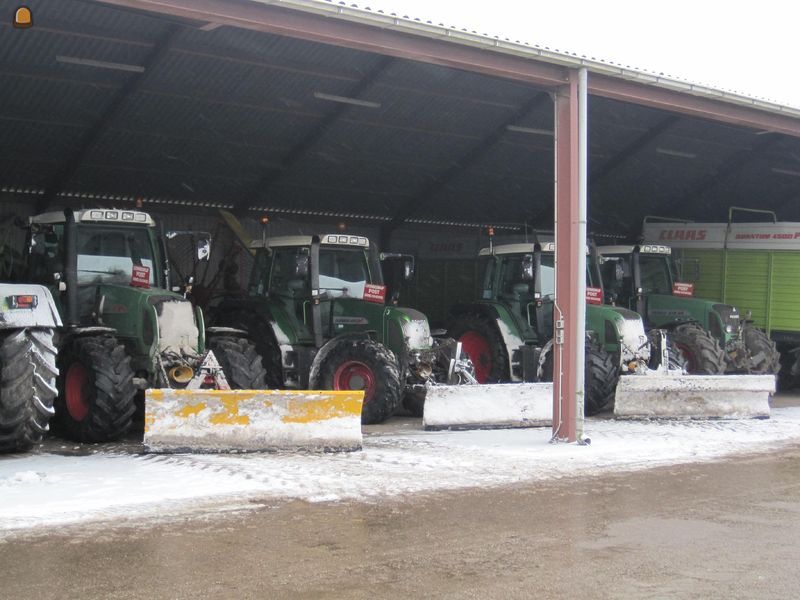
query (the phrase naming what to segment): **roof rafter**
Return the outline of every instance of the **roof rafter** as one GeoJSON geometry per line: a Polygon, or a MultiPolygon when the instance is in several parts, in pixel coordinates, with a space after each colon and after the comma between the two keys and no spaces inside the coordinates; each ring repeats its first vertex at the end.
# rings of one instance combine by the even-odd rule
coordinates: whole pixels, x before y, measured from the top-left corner
{"type": "Polygon", "coordinates": [[[37,212],[42,210],[58,195],[80,167],[82,162],[119,113],[128,98],[136,92],[151,70],[169,50],[180,29],[177,25],[171,24],[165,28],[164,32],[149,53],[142,64],[143,70],[132,74],[125,84],[117,90],[100,115],[96,122],[84,133],[79,142],[77,148],[56,173],[47,186],[43,195],[37,204],[37,212]]]}
{"type": "MultiPolygon", "coordinates": [[[[257,203],[273,184],[279,181],[290,168],[304,157],[317,142],[324,137],[346,112],[352,108],[349,104],[339,103],[320,121],[318,125],[292,147],[281,160],[278,168],[269,170],[261,177],[251,193],[235,204],[235,212],[241,214],[250,206],[257,203]]],[[[364,77],[345,94],[350,98],[358,98],[374,86],[376,81],[390,66],[394,62],[394,58],[384,56],[380,58],[364,77]]]]}
{"type": "Polygon", "coordinates": [[[514,113],[510,118],[505,120],[489,134],[481,139],[471,149],[458,159],[454,161],[450,167],[424,187],[422,191],[406,203],[396,212],[391,221],[381,227],[382,246],[386,246],[386,242],[391,233],[413,214],[420,206],[441,190],[466,169],[485,156],[488,151],[499,142],[502,137],[508,132],[508,127],[519,123],[527,116],[539,109],[544,102],[550,100],[550,94],[546,92],[538,92],[514,113]]]}

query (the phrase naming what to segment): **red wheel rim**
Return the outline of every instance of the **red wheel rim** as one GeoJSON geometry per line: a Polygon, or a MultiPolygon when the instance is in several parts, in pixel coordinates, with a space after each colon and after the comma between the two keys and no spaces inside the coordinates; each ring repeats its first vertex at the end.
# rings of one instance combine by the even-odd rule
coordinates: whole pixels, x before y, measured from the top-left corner
{"type": "Polygon", "coordinates": [[[333,390],[364,390],[364,403],[371,400],[375,392],[376,382],[374,374],[371,368],[362,362],[354,361],[350,361],[344,363],[338,367],[334,374],[333,381],[333,390]]]}
{"type": "Polygon", "coordinates": [[[686,345],[679,344],[674,345],[682,352],[683,356],[686,361],[686,371],[691,374],[696,373],[698,369],[694,355],[686,345]]]}
{"type": "Polygon", "coordinates": [[[468,355],[474,366],[476,380],[482,384],[487,382],[491,374],[493,365],[491,349],[488,340],[482,335],[475,331],[467,331],[461,336],[460,340],[464,352],[468,355]]]}
{"type": "Polygon", "coordinates": [[[81,421],[85,419],[89,411],[89,402],[87,389],[88,375],[84,366],[80,362],[76,362],[69,366],[66,376],[65,386],[66,398],[66,405],[69,415],[76,421],[81,421]]]}

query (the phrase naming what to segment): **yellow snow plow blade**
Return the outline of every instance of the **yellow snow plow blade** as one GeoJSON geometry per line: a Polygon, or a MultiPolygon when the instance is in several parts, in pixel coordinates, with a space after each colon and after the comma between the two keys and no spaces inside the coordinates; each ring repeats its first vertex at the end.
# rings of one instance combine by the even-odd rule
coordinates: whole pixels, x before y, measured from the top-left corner
{"type": "Polygon", "coordinates": [[[284,450],[349,451],[360,450],[362,446],[361,419],[363,391],[233,390],[151,389],[146,391],[144,444],[147,452],[202,452],[206,453],[284,450]]]}
{"type": "Polygon", "coordinates": [[[775,377],[771,375],[673,375],[653,374],[640,376],[634,375],[620,377],[616,391],[613,416],[624,419],[723,419],[770,418],[769,398],[775,391],[775,377]]]}

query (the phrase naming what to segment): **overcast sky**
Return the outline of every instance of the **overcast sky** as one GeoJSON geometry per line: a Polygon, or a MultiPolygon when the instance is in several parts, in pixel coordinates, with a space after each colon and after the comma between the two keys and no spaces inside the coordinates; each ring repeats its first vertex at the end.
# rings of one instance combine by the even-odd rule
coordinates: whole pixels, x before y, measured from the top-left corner
{"type": "Polygon", "coordinates": [[[359,6],[387,10],[492,34],[577,53],[749,95],[769,99],[800,108],[800,3],[795,0],[722,1],[716,0],[566,0],[545,2],[534,0],[354,0],[359,6]]]}

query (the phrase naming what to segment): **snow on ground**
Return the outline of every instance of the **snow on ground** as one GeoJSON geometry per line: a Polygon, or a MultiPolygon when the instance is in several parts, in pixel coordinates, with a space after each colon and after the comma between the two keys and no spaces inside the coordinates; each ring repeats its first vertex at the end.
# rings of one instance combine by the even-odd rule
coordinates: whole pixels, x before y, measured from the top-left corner
{"type": "Polygon", "coordinates": [[[422,432],[418,420],[397,421],[391,425],[369,428],[362,452],[328,454],[164,455],[125,454],[117,450],[85,456],[66,456],[46,453],[0,457],[0,534],[33,527],[126,517],[152,517],[169,511],[190,513],[199,506],[242,507],[242,501],[257,498],[261,500],[300,499],[313,502],[349,500],[372,501],[385,497],[458,488],[498,486],[570,476],[580,476],[718,459],[731,455],[765,451],[800,442],[800,407],[773,408],[771,420],[671,422],[631,422],[607,420],[586,420],[585,435],[591,438],[591,445],[549,444],[550,429],[438,432],[422,432]]]}

